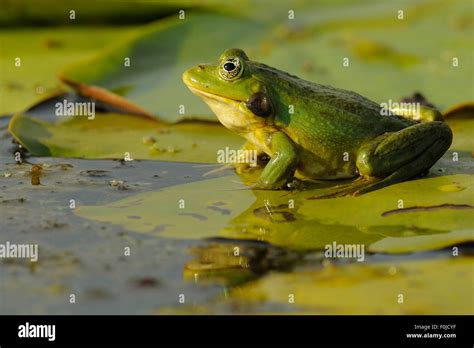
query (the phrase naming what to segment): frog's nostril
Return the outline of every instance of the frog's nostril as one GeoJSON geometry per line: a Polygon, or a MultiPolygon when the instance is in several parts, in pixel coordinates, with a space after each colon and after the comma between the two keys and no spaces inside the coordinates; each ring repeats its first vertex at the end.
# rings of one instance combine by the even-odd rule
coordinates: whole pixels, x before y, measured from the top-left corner
{"type": "Polygon", "coordinates": [[[205,69],[204,65],[198,65],[198,70],[204,70],[205,69]]]}

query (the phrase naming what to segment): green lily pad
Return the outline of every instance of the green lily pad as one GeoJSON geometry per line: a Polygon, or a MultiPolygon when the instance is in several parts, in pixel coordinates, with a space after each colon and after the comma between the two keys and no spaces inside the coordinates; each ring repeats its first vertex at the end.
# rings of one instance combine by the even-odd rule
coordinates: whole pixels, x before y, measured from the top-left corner
{"type": "Polygon", "coordinates": [[[96,114],[94,120],[89,120],[85,117],[77,117],[55,124],[42,121],[34,118],[19,114],[10,121],[9,130],[18,141],[34,156],[72,157],[94,159],[123,159],[127,157],[134,159],[145,159],[171,161],[182,161],[204,163],[215,163],[217,159],[217,151],[226,147],[237,149],[242,145],[243,140],[218,124],[206,123],[182,123],[174,125],[164,124],[156,120],[143,117],[109,113],[110,114],[96,114]]]}
{"type": "Polygon", "coordinates": [[[470,230],[473,222],[474,200],[474,183],[470,175],[459,174],[419,179],[392,186],[358,197],[346,197],[327,200],[311,200],[311,196],[324,192],[324,188],[298,192],[248,190],[234,175],[166,188],[162,190],[138,195],[100,206],[81,206],[75,211],[78,215],[88,219],[120,225],[131,231],[174,238],[198,239],[206,237],[222,236],[230,238],[260,240],[287,248],[304,250],[321,249],[335,241],[342,244],[363,243],[370,251],[373,244],[376,252],[397,253],[414,239],[416,247],[407,248],[411,251],[435,249],[474,239],[471,233],[460,234],[458,230],[470,230]],[[385,213],[398,209],[401,199],[404,207],[423,207],[414,211],[408,209],[390,214],[385,213]],[[457,185],[460,189],[453,192],[445,192],[446,185],[457,185]],[[426,208],[447,203],[453,206],[434,209],[426,208]]]}
{"type": "Polygon", "coordinates": [[[429,250],[432,249],[437,249],[466,242],[474,242],[474,235],[471,229],[465,229],[463,230],[455,230],[447,234],[443,233],[432,235],[426,235],[412,236],[408,238],[402,238],[388,237],[375,243],[370,246],[370,251],[375,252],[406,253],[429,250]]]}
{"type": "Polygon", "coordinates": [[[248,205],[252,203],[254,198],[250,190],[246,190],[237,178],[229,176],[222,179],[210,180],[204,180],[205,184],[200,186],[198,182],[173,187],[130,197],[126,199],[99,206],[82,206],[77,210],[77,215],[90,219],[109,222],[125,226],[134,232],[172,236],[178,238],[188,238],[197,239],[214,235],[218,230],[226,225],[231,217],[244,211],[248,205]],[[133,219],[128,216],[139,216],[133,219]],[[179,207],[184,205],[184,209],[179,207]]]}
{"type": "Polygon", "coordinates": [[[98,50],[112,41],[117,39],[130,30],[130,27],[69,27],[56,28],[41,28],[1,29],[0,34],[1,51],[0,56],[1,73],[0,78],[0,114],[8,114],[22,111],[47,95],[64,89],[57,79],[57,73],[59,69],[73,62],[90,57],[98,50]],[[21,58],[21,66],[15,66],[16,58],[21,58]]]}
{"type": "Polygon", "coordinates": [[[75,14],[74,24],[102,24],[131,23],[135,22],[152,20],[171,13],[177,13],[178,10],[198,7],[203,8],[211,8],[224,5],[221,1],[213,0],[203,0],[198,2],[194,2],[186,0],[157,0],[153,1],[131,0],[124,1],[108,0],[102,0],[101,6],[97,6],[96,0],[69,0],[66,2],[59,0],[42,0],[41,6],[34,0],[16,0],[14,1],[2,0],[3,10],[0,14],[0,24],[5,25],[17,25],[60,24],[64,25],[72,22],[69,16],[69,11],[74,10],[75,14]]]}
{"type": "Polygon", "coordinates": [[[401,8],[394,9],[386,7],[389,2],[380,3],[364,16],[348,21],[334,20],[307,26],[306,35],[296,40],[288,40],[283,44],[275,45],[263,61],[267,64],[295,74],[308,80],[354,91],[377,102],[396,101],[416,90],[420,91],[441,110],[472,99],[474,94],[474,88],[470,77],[474,72],[473,56],[474,45],[470,38],[470,21],[468,13],[472,13],[472,5],[464,1],[453,1],[448,4],[444,2],[404,2],[402,7],[399,3],[391,3],[401,8]],[[440,87],[439,82],[442,78],[444,86],[457,86],[455,91],[440,87]],[[404,19],[397,19],[399,9],[404,10],[404,19]],[[348,58],[348,66],[343,66],[343,58],[348,58]],[[441,28],[438,23],[446,23],[441,28]]]}
{"type": "Polygon", "coordinates": [[[234,289],[229,293],[227,303],[246,308],[254,308],[260,304],[275,307],[285,305],[286,311],[291,309],[295,312],[322,314],[401,314],[409,315],[444,314],[471,314],[474,310],[472,299],[472,280],[473,276],[472,257],[458,257],[416,261],[392,262],[385,262],[377,264],[353,264],[342,266],[332,266],[316,269],[302,270],[286,274],[277,273],[234,289]],[[291,294],[294,303],[288,303],[291,294]],[[403,303],[399,303],[402,298],[403,303]]]}
{"type": "Polygon", "coordinates": [[[446,121],[452,130],[455,135],[451,147],[453,149],[460,150],[469,151],[474,158],[474,140],[472,135],[474,134],[474,108],[472,104],[466,105],[462,104],[449,111],[445,114],[446,121]]]}

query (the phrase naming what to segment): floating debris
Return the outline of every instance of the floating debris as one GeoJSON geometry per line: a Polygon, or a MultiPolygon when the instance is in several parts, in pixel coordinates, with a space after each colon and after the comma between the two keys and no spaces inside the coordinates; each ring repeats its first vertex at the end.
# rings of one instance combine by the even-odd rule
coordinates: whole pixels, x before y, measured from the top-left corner
{"type": "Polygon", "coordinates": [[[15,203],[24,203],[26,200],[27,199],[22,197],[20,198],[14,198],[1,200],[0,203],[6,203],[4,204],[15,203]]]}
{"type": "Polygon", "coordinates": [[[116,187],[120,190],[128,190],[128,186],[124,184],[124,181],[120,180],[116,180],[114,179],[109,182],[110,186],[115,187],[116,187]]]}
{"type": "Polygon", "coordinates": [[[159,280],[156,279],[151,277],[143,277],[143,278],[131,280],[134,287],[139,288],[153,288],[158,286],[161,285],[159,280]]]}
{"type": "Polygon", "coordinates": [[[142,138],[142,142],[146,145],[152,145],[156,143],[157,141],[155,137],[151,136],[145,136],[142,138]]]}
{"type": "Polygon", "coordinates": [[[71,164],[67,163],[63,163],[49,164],[46,163],[41,165],[43,166],[41,167],[46,168],[60,168],[58,169],[63,170],[65,171],[73,168],[75,167],[71,164]]]}
{"type": "Polygon", "coordinates": [[[33,165],[30,172],[31,176],[31,184],[34,185],[40,185],[40,177],[42,169],[43,168],[39,165],[33,165]]]}
{"type": "Polygon", "coordinates": [[[106,176],[111,172],[107,170],[98,170],[94,169],[92,170],[81,170],[79,174],[84,176],[97,177],[102,177],[106,176]]]}
{"type": "Polygon", "coordinates": [[[154,143],[150,148],[150,150],[155,151],[161,153],[176,153],[181,152],[181,149],[178,148],[173,146],[163,147],[158,146],[158,144],[154,143]]]}
{"type": "Polygon", "coordinates": [[[47,39],[46,39],[43,44],[48,49],[54,49],[61,48],[63,45],[63,43],[59,40],[51,38],[47,39]]]}
{"type": "Polygon", "coordinates": [[[86,289],[86,290],[84,294],[86,298],[97,300],[100,300],[112,297],[111,293],[106,289],[104,288],[94,287],[93,287],[86,289]]]}

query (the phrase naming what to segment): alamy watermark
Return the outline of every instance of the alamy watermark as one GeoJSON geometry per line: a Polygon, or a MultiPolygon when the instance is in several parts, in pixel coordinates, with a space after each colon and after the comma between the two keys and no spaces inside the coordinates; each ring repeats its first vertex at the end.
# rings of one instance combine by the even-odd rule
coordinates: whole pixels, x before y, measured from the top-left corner
{"type": "Polygon", "coordinates": [[[37,324],[31,324],[27,321],[24,325],[19,325],[18,330],[18,338],[46,338],[50,341],[55,341],[56,334],[56,328],[54,324],[45,324],[41,325],[37,324]]]}
{"type": "Polygon", "coordinates": [[[31,262],[37,262],[38,258],[38,244],[19,244],[11,243],[8,241],[5,243],[0,243],[0,258],[23,258],[30,259],[31,262]]]}
{"type": "Polygon", "coordinates": [[[217,162],[220,163],[230,164],[241,163],[248,163],[252,168],[257,166],[257,150],[250,150],[242,149],[236,150],[228,148],[230,147],[225,147],[225,149],[219,149],[217,152],[217,162]]]}
{"type": "Polygon", "coordinates": [[[394,102],[389,98],[388,102],[384,102],[380,104],[381,108],[380,113],[383,116],[390,116],[394,115],[410,117],[415,118],[420,115],[420,103],[416,102],[394,102]]]}
{"type": "Polygon", "coordinates": [[[324,250],[324,256],[327,258],[355,258],[359,262],[363,262],[365,258],[365,244],[337,244],[335,241],[331,244],[325,245],[324,250]]]}
{"type": "Polygon", "coordinates": [[[70,102],[65,99],[61,102],[57,102],[55,105],[55,112],[56,116],[68,116],[66,117],[75,116],[84,116],[88,118],[88,120],[93,120],[95,117],[95,102],[70,102]]]}

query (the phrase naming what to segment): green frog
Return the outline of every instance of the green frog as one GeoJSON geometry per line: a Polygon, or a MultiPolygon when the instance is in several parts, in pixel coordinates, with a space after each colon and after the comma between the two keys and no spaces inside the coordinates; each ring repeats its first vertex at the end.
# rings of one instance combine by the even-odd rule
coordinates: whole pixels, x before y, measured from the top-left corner
{"type": "Polygon", "coordinates": [[[333,180],[359,178],[348,184],[339,186],[328,196],[359,195],[410,179],[427,172],[450,147],[453,134],[438,110],[424,105],[418,111],[401,115],[387,114],[382,106],[354,92],[310,82],[258,62],[251,61],[242,49],[227,49],[215,64],[200,64],[184,72],[183,81],[191,91],[205,101],[223,125],[246,139],[243,150],[255,150],[260,155],[270,156],[255,186],[261,189],[278,189],[287,188],[294,178],[301,180],[333,180]]]}

